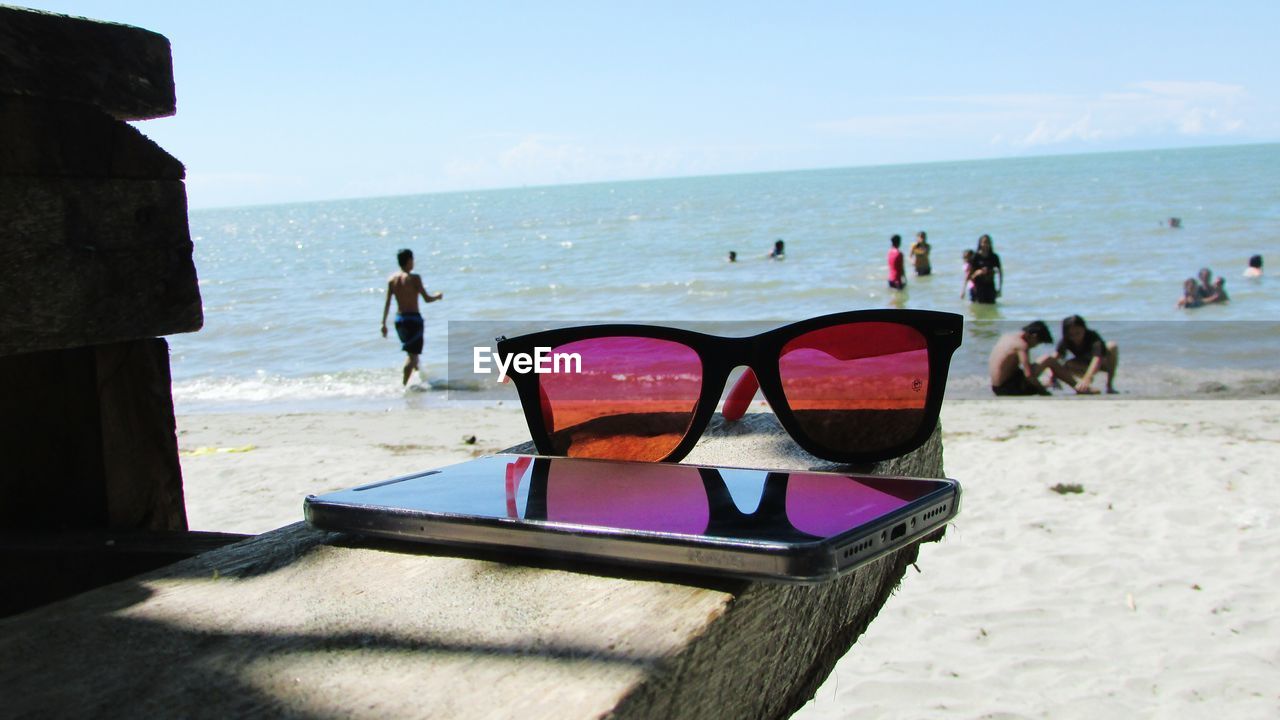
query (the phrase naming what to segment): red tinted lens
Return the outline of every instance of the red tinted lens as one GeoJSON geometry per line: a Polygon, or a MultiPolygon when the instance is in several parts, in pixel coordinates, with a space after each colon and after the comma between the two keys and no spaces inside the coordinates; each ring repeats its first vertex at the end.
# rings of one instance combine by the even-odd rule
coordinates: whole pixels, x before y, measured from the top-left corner
{"type": "Polygon", "coordinates": [[[569,463],[552,460],[547,481],[546,519],[551,521],[658,532],[701,534],[707,527],[710,513],[704,484],[696,468],[667,464],[642,464],[619,466],[608,463],[569,463]]]}
{"type": "Polygon", "coordinates": [[[576,457],[655,461],[667,457],[688,433],[702,385],[702,363],[694,350],[683,344],[667,340],[631,336],[594,338],[570,343],[551,349],[552,356],[559,355],[562,362],[559,372],[539,374],[541,412],[555,453],[576,457]]]}
{"type": "Polygon", "coordinates": [[[926,338],[915,328],[891,322],[860,322],[819,329],[797,337],[784,346],[778,363],[784,394],[802,432],[815,444],[834,452],[853,453],[885,451],[906,442],[920,430],[928,393],[929,365],[926,338]]]}

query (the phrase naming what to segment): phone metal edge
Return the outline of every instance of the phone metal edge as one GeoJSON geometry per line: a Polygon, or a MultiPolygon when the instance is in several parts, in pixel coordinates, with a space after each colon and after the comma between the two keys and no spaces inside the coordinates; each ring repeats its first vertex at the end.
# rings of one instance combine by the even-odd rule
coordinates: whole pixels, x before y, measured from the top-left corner
{"type": "Polygon", "coordinates": [[[393,539],[546,554],[564,554],[605,563],[620,563],[651,568],[659,566],[675,570],[796,583],[820,583],[851,572],[948,524],[959,512],[961,488],[958,482],[948,478],[903,478],[944,482],[945,486],[866,526],[859,526],[855,535],[844,534],[805,545],[696,540],[667,534],[521,520],[394,510],[329,501],[309,495],[303,503],[307,523],[321,530],[348,532],[393,539]],[[881,532],[891,534],[900,523],[906,527],[901,535],[877,541],[881,532]],[[866,549],[855,552],[848,551],[870,540],[866,549]],[[946,512],[933,512],[946,505],[946,512]]]}

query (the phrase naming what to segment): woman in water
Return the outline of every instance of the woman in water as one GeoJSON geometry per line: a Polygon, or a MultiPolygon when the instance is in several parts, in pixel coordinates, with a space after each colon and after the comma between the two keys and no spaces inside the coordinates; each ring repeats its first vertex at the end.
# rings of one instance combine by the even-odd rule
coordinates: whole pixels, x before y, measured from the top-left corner
{"type": "Polygon", "coordinates": [[[985,304],[993,304],[1002,293],[1003,275],[1000,257],[993,251],[992,238],[984,233],[979,239],[975,255],[970,264],[968,279],[974,284],[970,296],[972,301],[985,304]]]}
{"type": "Polygon", "coordinates": [[[1201,307],[1204,303],[1199,294],[1197,282],[1195,278],[1189,278],[1184,281],[1184,293],[1182,299],[1181,297],[1176,306],[1179,309],[1201,307]]]}

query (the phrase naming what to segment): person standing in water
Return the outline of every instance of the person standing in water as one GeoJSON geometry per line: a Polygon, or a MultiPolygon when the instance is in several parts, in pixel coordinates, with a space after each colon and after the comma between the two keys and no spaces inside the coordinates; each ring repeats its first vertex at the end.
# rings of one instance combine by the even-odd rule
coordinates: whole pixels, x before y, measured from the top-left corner
{"type": "Polygon", "coordinates": [[[1203,304],[1208,304],[1228,302],[1229,298],[1225,290],[1224,280],[1221,276],[1215,280],[1210,269],[1206,267],[1200,269],[1198,274],[1199,282],[1197,289],[1198,294],[1203,304]]]}
{"type": "Polygon", "coordinates": [[[906,283],[903,254],[900,250],[901,237],[895,233],[890,239],[891,247],[887,255],[888,275],[888,285],[891,289],[900,290],[905,289],[906,283]]]}
{"type": "Polygon", "coordinates": [[[916,234],[916,238],[910,248],[909,253],[917,276],[926,276],[931,274],[931,270],[930,255],[931,247],[927,241],[927,237],[925,231],[920,231],[916,234]]]}
{"type": "Polygon", "coordinates": [[[1002,293],[1003,275],[1000,257],[994,252],[991,237],[985,233],[979,239],[976,252],[970,266],[969,279],[973,284],[971,298],[974,302],[993,305],[1002,293]]]}
{"type": "Polygon", "coordinates": [[[388,335],[387,320],[392,297],[396,300],[397,310],[395,328],[407,357],[403,370],[402,385],[407,385],[410,377],[414,371],[419,369],[419,359],[423,350],[425,325],[417,303],[420,295],[426,304],[443,299],[443,293],[430,294],[425,289],[420,275],[412,272],[414,265],[413,251],[401,248],[396,255],[400,271],[392,275],[388,281],[381,326],[381,333],[384,338],[388,335]]]}

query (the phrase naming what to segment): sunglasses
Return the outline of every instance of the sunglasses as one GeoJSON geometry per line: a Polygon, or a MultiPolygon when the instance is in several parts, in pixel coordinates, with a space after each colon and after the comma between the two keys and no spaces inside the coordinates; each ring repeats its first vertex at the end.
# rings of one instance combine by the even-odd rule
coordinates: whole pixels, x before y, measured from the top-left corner
{"type": "Polygon", "coordinates": [[[723,416],[732,422],[742,416],[759,388],[782,426],[803,449],[817,457],[843,463],[874,462],[907,453],[925,442],[936,427],[951,357],[962,341],[962,315],[924,310],[862,310],[812,318],[749,337],[724,337],[662,326],[607,324],[556,329],[497,340],[497,355],[517,389],[533,441],[540,454],[604,459],[676,462],[688,454],[709,423],[733,368],[748,366],[724,401],[723,416]]]}

